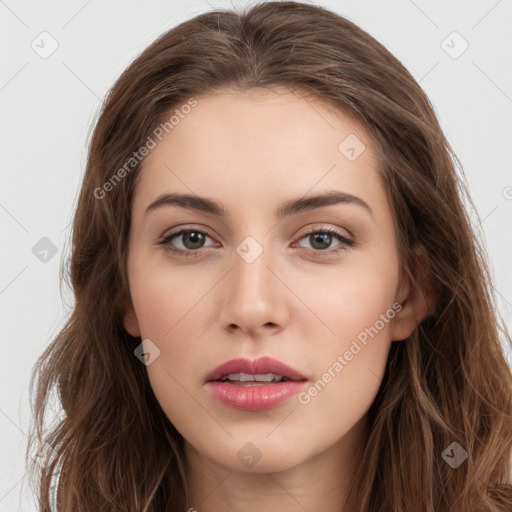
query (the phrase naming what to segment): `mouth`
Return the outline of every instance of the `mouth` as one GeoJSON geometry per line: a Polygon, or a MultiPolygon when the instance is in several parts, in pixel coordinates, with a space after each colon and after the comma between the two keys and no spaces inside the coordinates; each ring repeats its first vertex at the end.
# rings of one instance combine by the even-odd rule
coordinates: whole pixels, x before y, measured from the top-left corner
{"type": "Polygon", "coordinates": [[[250,386],[266,385],[281,382],[285,382],[294,380],[281,375],[271,373],[263,374],[257,374],[255,375],[247,373],[231,373],[225,375],[215,381],[228,382],[233,385],[250,386]]]}
{"type": "Polygon", "coordinates": [[[236,359],[229,361],[219,366],[208,375],[206,383],[212,395],[224,405],[233,409],[255,412],[273,408],[284,402],[304,388],[307,380],[300,372],[275,359],[267,357],[263,357],[256,360],[236,359]]]}
{"type": "Polygon", "coordinates": [[[266,385],[280,382],[295,381],[303,381],[307,380],[299,371],[292,368],[279,360],[269,357],[262,357],[255,360],[240,358],[230,360],[220,365],[209,373],[206,380],[208,382],[215,381],[228,382],[237,385],[266,385]]]}

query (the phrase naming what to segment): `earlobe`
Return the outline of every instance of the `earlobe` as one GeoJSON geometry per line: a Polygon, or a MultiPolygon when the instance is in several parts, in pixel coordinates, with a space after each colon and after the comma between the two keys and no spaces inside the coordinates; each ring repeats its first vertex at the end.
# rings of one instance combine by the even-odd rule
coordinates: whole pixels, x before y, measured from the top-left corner
{"type": "Polygon", "coordinates": [[[400,341],[409,337],[420,322],[433,312],[437,295],[434,288],[431,277],[428,271],[428,257],[426,249],[421,245],[416,245],[412,250],[412,259],[410,266],[412,275],[405,276],[397,294],[397,299],[403,308],[398,312],[393,321],[393,325],[391,331],[391,341],[400,341]]]}
{"type": "Polygon", "coordinates": [[[131,300],[128,300],[123,303],[123,324],[125,329],[131,336],[136,337],[142,336],[139,325],[131,300]]]}

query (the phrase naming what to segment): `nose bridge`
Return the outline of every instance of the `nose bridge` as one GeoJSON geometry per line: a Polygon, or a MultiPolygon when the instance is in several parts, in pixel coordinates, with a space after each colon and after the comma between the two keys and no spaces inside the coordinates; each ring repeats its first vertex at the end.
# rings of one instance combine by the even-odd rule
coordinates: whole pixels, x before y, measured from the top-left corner
{"type": "Polygon", "coordinates": [[[256,306],[257,301],[261,302],[260,306],[270,298],[272,285],[271,281],[273,276],[268,267],[272,259],[271,250],[268,243],[264,246],[263,242],[259,242],[255,238],[250,236],[243,240],[237,247],[233,259],[234,266],[231,278],[233,282],[233,291],[240,301],[251,301],[256,306]]]}
{"type": "MultiPolygon", "coordinates": [[[[234,324],[246,331],[253,331],[266,324],[281,324],[284,320],[282,314],[284,306],[280,288],[282,285],[271,270],[276,259],[273,255],[269,237],[265,239],[266,243],[261,242],[254,237],[248,236],[237,246],[233,254],[232,270],[227,277],[230,281],[222,315],[222,319],[226,326],[234,324]]],[[[263,234],[258,238],[263,240],[263,234]]]]}

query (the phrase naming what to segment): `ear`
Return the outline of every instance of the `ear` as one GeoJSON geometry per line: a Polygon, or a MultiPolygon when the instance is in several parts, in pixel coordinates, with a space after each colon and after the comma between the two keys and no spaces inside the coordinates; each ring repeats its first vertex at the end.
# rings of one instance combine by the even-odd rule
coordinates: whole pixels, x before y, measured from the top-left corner
{"type": "Polygon", "coordinates": [[[402,306],[402,309],[394,316],[391,332],[391,341],[397,341],[404,340],[410,336],[418,324],[434,310],[437,294],[431,278],[428,273],[428,255],[426,250],[423,245],[417,244],[412,249],[412,253],[410,265],[412,275],[404,275],[398,289],[396,299],[402,306]]]}
{"type": "Polygon", "coordinates": [[[126,298],[122,303],[123,319],[123,324],[125,329],[131,336],[136,337],[142,336],[139,325],[132,302],[130,298],[126,298]]]}

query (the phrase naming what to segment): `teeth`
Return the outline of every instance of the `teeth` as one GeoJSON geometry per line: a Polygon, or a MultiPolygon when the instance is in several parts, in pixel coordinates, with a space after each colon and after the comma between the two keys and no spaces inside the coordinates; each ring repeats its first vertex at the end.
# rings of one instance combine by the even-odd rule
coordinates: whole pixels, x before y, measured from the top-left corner
{"type": "Polygon", "coordinates": [[[283,376],[271,373],[254,375],[245,373],[235,373],[223,376],[221,380],[228,380],[244,382],[250,382],[254,381],[259,382],[270,382],[274,381],[278,382],[282,380],[283,376]]]}

